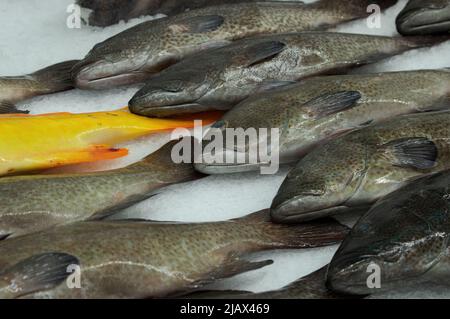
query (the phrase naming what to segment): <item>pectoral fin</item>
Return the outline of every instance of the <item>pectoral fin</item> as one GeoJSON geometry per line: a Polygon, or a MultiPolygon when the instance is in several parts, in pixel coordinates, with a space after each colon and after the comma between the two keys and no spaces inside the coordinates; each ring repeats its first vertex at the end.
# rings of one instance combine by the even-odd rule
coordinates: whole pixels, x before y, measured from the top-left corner
{"type": "Polygon", "coordinates": [[[387,156],[395,166],[406,167],[417,169],[430,169],[436,165],[438,154],[438,150],[434,142],[426,138],[418,137],[420,138],[408,138],[396,140],[384,145],[385,153],[387,156]]]}
{"type": "Polygon", "coordinates": [[[63,282],[71,273],[69,266],[74,265],[79,265],[79,260],[74,256],[64,253],[51,252],[33,256],[22,261],[0,273],[0,282],[3,287],[0,287],[0,296],[7,298],[15,298],[26,295],[31,293],[50,289],[57,286],[63,282]]]}
{"type": "Polygon", "coordinates": [[[209,15],[205,16],[199,16],[185,19],[176,24],[169,25],[169,28],[172,32],[177,33],[204,33],[214,31],[218,29],[224,22],[224,17],[217,15],[209,15]]]}
{"type": "Polygon", "coordinates": [[[327,93],[319,96],[315,98],[304,104],[304,107],[308,114],[317,119],[318,119],[340,112],[344,111],[351,108],[355,106],[358,101],[361,97],[360,92],[356,91],[342,91],[335,93],[327,93]]]}
{"type": "Polygon", "coordinates": [[[14,104],[4,101],[0,101],[0,114],[25,114],[29,113],[28,111],[24,111],[18,110],[14,104]]]}
{"type": "Polygon", "coordinates": [[[274,57],[280,53],[285,49],[286,46],[287,45],[279,41],[269,41],[265,42],[259,43],[255,45],[251,45],[244,49],[243,55],[235,58],[238,59],[244,59],[241,62],[245,63],[247,67],[250,67],[264,62],[274,57]]]}

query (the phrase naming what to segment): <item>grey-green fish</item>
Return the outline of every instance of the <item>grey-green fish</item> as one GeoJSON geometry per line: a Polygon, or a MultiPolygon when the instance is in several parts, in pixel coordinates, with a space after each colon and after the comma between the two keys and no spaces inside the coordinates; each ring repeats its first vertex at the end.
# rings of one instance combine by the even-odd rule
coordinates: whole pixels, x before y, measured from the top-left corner
{"type": "Polygon", "coordinates": [[[396,22],[399,33],[406,35],[418,35],[450,33],[450,0],[410,0],[408,4],[398,16],[396,22]]]}
{"type": "Polygon", "coordinates": [[[95,26],[108,26],[117,23],[122,20],[127,21],[131,19],[140,17],[144,15],[154,15],[159,14],[172,15],[199,8],[210,6],[230,3],[249,2],[261,2],[265,0],[256,0],[188,0],[190,1],[182,0],[76,0],[80,6],[91,10],[88,19],[88,24],[95,26]]]}
{"type": "Polygon", "coordinates": [[[279,225],[269,222],[268,209],[240,219],[220,222],[192,224],[151,222],[147,221],[85,221],[57,227],[33,234],[26,235],[0,242],[0,298],[140,298],[163,297],[199,288],[215,280],[262,267],[273,262],[268,260],[253,263],[244,259],[252,252],[275,249],[316,247],[333,244],[340,241],[347,233],[347,228],[332,220],[296,225],[279,225]],[[79,289],[70,289],[75,280],[68,269],[78,269],[79,289]]]}
{"type": "MultiPolygon", "coordinates": [[[[252,97],[237,105],[223,116],[223,118],[213,126],[223,132],[227,129],[275,128],[279,130],[279,145],[277,149],[281,163],[296,161],[322,143],[352,131],[393,118],[399,115],[440,109],[450,106],[450,70],[420,70],[415,71],[329,76],[311,78],[290,86],[252,97]]],[[[266,163],[261,159],[253,164],[248,161],[243,163],[225,162],[220,163],[208,162],[195,164],[196,169],[204,173],[211,174],[233,173],[257,169],[266,163]]],[[[228,147],[224,139],[224,148],[236,152],[234,158],[239,158],[237,153],[243,152],[232,145],[228,147]]],[[[244,154],[248,160],[247,153],[258,145],[247,143],[244,154]]]]}
{"type": "Polygon", "coordinates": [[[349,235],[344,241],[334,256],[329,268],[327,279],[327,286],[337,292],[364,295],[397,290],[410,286],[420,286],[427,284],[450,285],[450,259],[448,239],[450,235],[450,175],[447,171],[419,179],[379,200],[357,223],[349,235]],[[371,283],[369,288],[367,282],[371,283]]]}
{"type": "Polygon", "coordinates": [[[0,238],[12,237],[42,230],[57,225],[88,219],[100,219],[112,214],[119,209],[124,208],[153,195],[157,189],[174,183],[192,180],[200,177],[191,164],[186,163],[176,164],[171,160],[171,150],[175,142],[171,142],[159,150],[137,163],[124,168],[103,172],[70,174],[62,175],[37,175],[6,177],[0,179],[0,238]]]}
{"type": "Polygon", "coordinates": [[[71,69],[80,60],[73,60],[56,64],[40,70],[28,75],[20,76],[10,76],[0,77],[0,114],[9,113],[27,113],[29,112],[19,111],[14,104],[33,97],[46,94],[54,93],[67,90],[74,88],[74,83],[71,74],[71,69]]]}
{"type": "Polygon", "coordinates": [[[279,222],[299,222],[368,207],[380,198],[398,189],[413,179],[450,168],[450,111],[444,111],[400,116],[384,123],[353,132],[322,145],[301,159],[282,184],[272,204],[271,213],[273,220],[279,222]]]}
{"type": "Polygon", "coordinates": [[[345,69],[377,61],[377,60],[419,47],[427,46],[450,39],[450,37],[429,38],[421,37],[397,38],[355,34],[320,32],[304,32],[241,40],[223,48],[208,50],[186,59],[151,78],[145,86],[129,102],[131,112],[141,115],[161,117],[219,109],[226,110],[253,94],[288,84],[306,77],[320,74],[338,72],[345,69]]]}
{"type": "Polygon", "coordinates": [[[337,299],[346,298],[347,296],[338,294],[326,289],[325,282],[328,265],[322,268],[306,276],[301,278],[290,284],[278,290],[256,293],[244,291],[238,291],[234,290],[228,291],[203,291],[195,292],[182,297],[184,298],[189,299],[337,299]]]}
{"type": "MultiPolygon", "coordinates": [[[[323,29],[331,25],[367,16],[367,6],[375,0],[347,0],[343,1],[323,0],[312,4],[304,4],[297,2],[272,2],[228,4],[193,10],[171,17],[145,22],[118,34],[95,46],[88,54],[82,62],[73,69],[77,87],[84,89],[101,89],[119,85],[141,82],[153,74],[158,72],[190,55],[209,48],[223,46],[236,40],[257,35],[294,32],[323,29]]],[[[398,0],[376,0],[382,8],[390,7],[398,0]]]]}

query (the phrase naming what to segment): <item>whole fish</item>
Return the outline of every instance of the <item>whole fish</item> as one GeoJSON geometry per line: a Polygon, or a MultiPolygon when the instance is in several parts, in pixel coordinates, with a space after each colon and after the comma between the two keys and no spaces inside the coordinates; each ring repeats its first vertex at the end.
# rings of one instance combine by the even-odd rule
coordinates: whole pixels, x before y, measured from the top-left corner
{"type": "MultiPolygon", "coordinates": [[[[309,76],[340,71],[347,68],[369,63],[415,48],[433,44],[436,39],[423,37],[399,38],[354,34],[319,32],[307,32],[240,40],[224,48],[208,50],[186,59],[151,78],[145,86],[129,102],[131,112],[141,115],[160,117],[218,109],[227,110],[246,98],[258,92],[285,85],[309,76]]],[[[450,39],[450,37],[436,38],[438,42],[450,39]]]]}
{"type": "Polygon", "coordinates": [[[33,97],[72,89],[75,85],[72,79],[71,72],[74,65],[80,61],[74,60],[60,63],[53,65],[25,76],[12,76],[0,77],[0,114],[5,113],[28,113],[17,109],[14,104],[33,97]]]}
{"type": "Polygon", "coordinates": [[[352,294],[372,294],[378,292],[384,292],[415,285],[420,286],[426,283],[444,285],[450,285],[450,260],[448,239],[450,234],[450,175],[448,171],[419,179],[379,200],[357,223],[334,256],[329,268],[327,281],[328,287],[335,291],[352,294]],[[367,286],[367,282],[375,283],[374,276],[378,276],[379,287],[371,289],[367,286]]]}
{"type": "MultiPolygon", "coordinates": [[[[128,150],[123,148],[119,149],[113,147],[113,145],[157,132],[168,131],[181,127],[190,128],[194,127],[194,118],[165,119],[154,119],[138,116],[122,109],[115,111],[77,114],[67,113],[58,113],[38,115],[0,115],[0,175],[50,168],[64,165],[119,158],[128,155],[128,150]]],[[[195,118],[203,120],[202,125],[212,124],[222,115],[215,112],[196,115],[195,118]]]]}
{"type": "Polygon", "coordinates": [[[81,7],[92,10],[88,17],[88,24],[95,26],[108,26],[117,23],[122,20],[127,21],[134,18],[137,18],[143,15],[154,15],[159,14],[172,15],[184,12],[185,11],[204,7],[229,3],[250,2],[255,2],[259,0],[192,0],[188,1],[184,0],[76,0],[81,7]]]}
{"type": "MultiPolygon", "coordinates": [[[[141,82],[153,74],[158,72],[190,55],[209,48],[223,46],[239,39],[256,35],[295,32],[320,29],[346,21],[367,16],[367,5],[374,3],[374,0],[347,0],[343,2],[332,0],[325,0],[307,5],[297,2],[279,2],[245,3],[223,5],[194,10],[171,17],[145,22],[122,32],[95,46],[88,54],[73,70],[77,87],[85,89],[101,89],[113,86],[141,82]]],[[[380,0],[376,2],[383,8],[393,5],[398,0],[380,0]]]]}
{"type": "Polygon", "coordinates": [[[100,219],[113,214],[118,210],[132,205],[153,195],[157,189],[171,184],[195,179],[199,177],[190,163],[175,164],[171,158],[172,147],[176,142],[171,142],[159,150],[137,163],[124,168],[104,172],[58,175],[36,175],[12,177],[5,177],[0,179],[0,238],[12,237],[42,230],[56,225],[89,219],[100,219]]]}
{"type": "Polygon", "coordinates": [[[195,292],[182,297],[184,298],[189,299],[336,299],[345,298],[346,296],[334,293],[328,290],[325,285],[326,274],[328,266],[326,266],[278,290],[256,293],[244,291],[237,291],[233,290],[229,291],[203,291],[195,292]]]}
{"type": "Polygon", "coordinates": [[[293,226],[274,224],[268,221],[268,211],[266,210],[240,219],[222,222],[192,224],[125,221],[102,222],[104,221],[79,222],[52,228],[45,231],[14,238],[0,242],[0,298],[28,297],[39,298],[138,298],[161,297],[198,288],[215,280],[262,267],[273,262],[268,260],[253,263],[244,259],[250,253],[264,250],[290,248],[302,248],[329,245],[339,241],[347,234],[347,228],[331,220],[293,226]],[[71,274],[66,271],[71,264],[79,265],[80,284],[78,289],[70,289],[65,278],[71,274]]]}
{"type": "Polygon", "coordinates": [[[271,213],[273,220],[279,222],[299,222],[370,206],[378,199],[396,190],[414,178],[441,171],[450,168],[450,112],[446,111],[400,116],[384,123],[353,132],[320,146],[304,157],[289,174],[281,186],[272,204],[271,213]]]}
{"type": "MultiPolygon", "coordinates": [[[[350,131],[362,128],[370,124],[381,122],[402,114],[436,110],[450,105],[450,70],[420,70],[416,71],[345,75],[317,77],[305,80],[300,83],[266,93],[257,95],[242,102],[226,113],[213,127],[222,131],[232,128],[242,128],[246,130],[253,128],[279,128],[279,145],[278,150],[281,163],[296,161],[317,146],[350,131]]],[[[262,159],[254,163],[206,162],[196,164],[196,169],[207,174],[221,174],[254,170],[266,163],[262,159]]],[[[246,154],[257,145],[247,143],[245,151],[232,146],[228,146],[224,140],[224,149],[246,154]]]]}
{"type": "Polygon", "coordinates": [[[410,0],[408,4],[398,16],[396,22],[399,33],[406,35],[416,35],[435,34],[450,33],[450,0],[410,0]]]}

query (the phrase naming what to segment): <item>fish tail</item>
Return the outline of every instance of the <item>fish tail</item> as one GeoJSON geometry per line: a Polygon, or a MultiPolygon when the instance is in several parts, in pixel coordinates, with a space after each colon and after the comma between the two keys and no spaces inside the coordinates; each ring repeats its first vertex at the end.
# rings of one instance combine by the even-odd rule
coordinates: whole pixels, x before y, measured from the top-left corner
{"type": "Polygon", "coordinates": [[[267,238],[267,249],[278,248],[306,248],[326,246],[338,243],[345,238],[349,231],[347,227],[330,218],[307,223],[295,224],[277,224],[270,222],[270,217],[269,210],[263,210],[236,220],[243,223],[257,224],[263,233],[267,238]]]}
{"type": "Polygon", "coordinates": [[[53,92],[58,92],[68,90],[74,88],[74,82],[72,78],[72,69],[75,64],[79,62],[78,60],[71,60],[52,65],[43,69],[37,71],[30,75],[38,82],[44,84],[47,88],[53,92]]]}
{"type": "Polygon", "coordinates": [[[36,255],[26,259],[16,264],[0,273],[0,298],[8,298],[10,299],[20,297],[31,293],[54,288],[68,278],[72,271],[69,267],[73,265],[79,265],[78,259],[74,256],[63,253],[43,253],[45,254],[36,255]]]}

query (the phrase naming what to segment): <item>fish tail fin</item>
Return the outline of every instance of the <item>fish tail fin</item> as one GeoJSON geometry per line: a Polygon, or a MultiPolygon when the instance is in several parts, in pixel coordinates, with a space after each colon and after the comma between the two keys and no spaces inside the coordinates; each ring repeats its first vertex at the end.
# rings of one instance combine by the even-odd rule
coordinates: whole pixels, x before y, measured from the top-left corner
{"type": "Polygon", "coordinates": [[[269,210],[263,210],[235,220],[244,223],[257,224],[261,224],[261,229],[264,235],[268,237],[268,249],[273,248],[306,248],[326,246],[338,243],[345,238],[349,231],[347,227],[330,218],[307,223],[295,224],[278,224],[270,222],[270,215],[269,210]]]}
{"type": "Polygon", "coordinates": [[[0,101],[0,114],[25,114],[30,113],[27,111],[22,111],[17,109],[15,105],[6,101],[0,101]]]}
{"type": "Polygon", "coordinates": [[[69,269],[71,265],[79,265],[78,259],[71,255],[64,253],[58,253],[55,252],[36,255],[26,259],[7,269],[0,274],[0,297],[5,298],[15,298],[39,291],[51,289],[66,280],[73,270],[69,269]]]}
{"type": "Polygon", "coordinates": [[[35,79],[35,80],[44,84],[53,92],[58,92],[68,90],[74,88],[74,82],[72,78],[72,70],[75,64],[79,62],[78,60],[71,60],[52,65],[43,69],[37,71],[30,75],[35,79]]]}
{"type": "Polygon", "coordinates": [[[425,47],[429,47],[441,44],[445,42],[450,41],[450,35],[436,35],[434,36],[409,36],[399,37],[400,41],[401,41],[410,47],[417,48],[425,47]]]}

